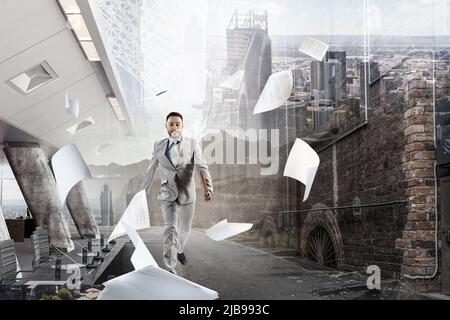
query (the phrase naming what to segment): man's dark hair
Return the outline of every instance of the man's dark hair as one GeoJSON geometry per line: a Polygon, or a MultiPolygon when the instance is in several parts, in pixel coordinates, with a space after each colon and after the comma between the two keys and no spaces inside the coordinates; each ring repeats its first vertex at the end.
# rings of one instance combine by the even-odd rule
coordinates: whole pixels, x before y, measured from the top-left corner
{"type": "Polygon", "coordinates": [[[171,112],[167,115],[166,119],[166,123],[167,121],[170,117],[180,117],[183,122],[183,117],[180,113],[176,112],[171,112]]]}

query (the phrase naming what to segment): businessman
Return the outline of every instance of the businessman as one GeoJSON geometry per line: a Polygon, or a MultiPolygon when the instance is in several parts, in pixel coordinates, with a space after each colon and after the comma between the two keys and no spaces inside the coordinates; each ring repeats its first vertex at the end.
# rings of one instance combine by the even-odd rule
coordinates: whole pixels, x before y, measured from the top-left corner
{"type": "Polygon", "coordinates": [[[212,180],[207,165],[203,160],[201,148],[195,140],[182,136],[183,118],[181,114],[176,112],[170,112],[166,118],[166,126],[168,137],[155,143],[153,153],[148,170],[144,178],[142,189],[148,193],[158,164],[161,168],[161,185],[158,197],[160,201],[165,227],[163,238],[163,261],[170,271],[174,273],[177,260],[184,265],[188,262],[183,250],[188,238],[194,213],[196,197],[194,175],[194,168],[199,171],[204,193],[205,201],[211,200],[213,196],[212,180]]]}

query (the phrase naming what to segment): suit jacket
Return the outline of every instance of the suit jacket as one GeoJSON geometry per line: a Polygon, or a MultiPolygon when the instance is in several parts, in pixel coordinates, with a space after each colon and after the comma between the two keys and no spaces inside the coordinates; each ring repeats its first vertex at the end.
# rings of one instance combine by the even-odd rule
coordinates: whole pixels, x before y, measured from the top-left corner
{"type": "Polygon", "coordinates": [[[212,180],[207,165],[203,159],[202,151],[198,143],[193,139],[183,137],[178,147],[180,159],[179,164],[175,167],[165,154],[168,143],[168,138],[158,141],[154,145],[153,153],[142,187],[148,193],[152,182],[155,171],[159,164],[161,168],[161,186],[158,199],[166,201],[174,201],[178,198],[179,204],[187,204],[195,202],[196,198],[194,172],[195,167],[200,173],[204,189],[213,192],[212,180]]]}

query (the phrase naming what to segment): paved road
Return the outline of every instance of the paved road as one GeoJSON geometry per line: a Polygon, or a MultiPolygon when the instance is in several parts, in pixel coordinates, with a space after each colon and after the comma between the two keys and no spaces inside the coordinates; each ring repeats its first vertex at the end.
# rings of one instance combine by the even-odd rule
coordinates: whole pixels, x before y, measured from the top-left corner
{"type": "MultiPolygon", "coordinates": [[[[177,268],[178,275],[217,291],[221,299],[251,300],[256,299],[292,300],[309,299],[424,299],[407,291],[399,291],[397,284],[390,285],[382,280],[383,291],[379,293],[368,292],[365,286],[367,276],[362,274],[339,272],[335,270],[320,266],[306,259],[295,256],[294,251],[280,248],[263,248],[260,243],[225,241],[216,242],[207,237],[204,230],[193,229],[185,251],[189,261],[187,265],[183,266],[179,264],[177,268]]],[[[139,232],[159,265],[164,268],[162,260],[162,239],[163,227],[153,227],[149,230],[139,232]]],[[[30,265],[32,257],[30,243],[18,243],[16,249],[22,267],[30,265]]],[[[130,270],[122,270],[121,274],[132,271],[132,266],[128,259],[119,264],[130,270]]],[[[102,232],[106,239],[113,228],[102,228],[102,232]]],[[[126,253],[131,256],[132,246],[126,253]]],[[[127,241],[127,236],[123,236],[121,240],[127,241]]],[[[117,259],[125,259],[119,255],[117,259]]]]}
{"type": "MultiPolygon", "coordinates": [[[[316,290],[334,289],[352,285],[363,285],[365,281],[361,275],[337,272],[333,270],[327,271],[309,268],[308,262],[294,261],[257,249],[231,241],[216,242],[208,238],[203,230],[193,230],[186,248],[185,252],[189,261],[187,265],[183,266],[179,264],[177,268],[178,274],[190,280],[217,291],[222,299],[329,299],[327,296],[315,294],[316,290]]],[[[151,230],[140,233],[159,265],[163,267],[162,258],[162,228],[153,226],[151,230]]]]}

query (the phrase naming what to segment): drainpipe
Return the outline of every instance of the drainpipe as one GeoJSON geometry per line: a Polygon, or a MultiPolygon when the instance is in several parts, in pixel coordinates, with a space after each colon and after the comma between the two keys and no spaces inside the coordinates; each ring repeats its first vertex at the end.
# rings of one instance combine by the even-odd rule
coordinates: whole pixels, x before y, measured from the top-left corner
{"type": "Polygon", "coordinates": [[[325,211],[330,210],[353,209],[368,208],[373,207],[384,206],[388,206],[400,204],[406,204],[409,202],[406,200],[393,200],[395,201],[382,202],[374,203],[370,203],[358,205],[338,206],[321,208],[309,209],[296,210],[276,211],[261,211],[265,213],[276,214],[297,213],[310,212],[325,211]]]}

